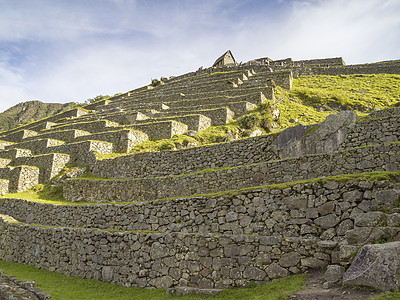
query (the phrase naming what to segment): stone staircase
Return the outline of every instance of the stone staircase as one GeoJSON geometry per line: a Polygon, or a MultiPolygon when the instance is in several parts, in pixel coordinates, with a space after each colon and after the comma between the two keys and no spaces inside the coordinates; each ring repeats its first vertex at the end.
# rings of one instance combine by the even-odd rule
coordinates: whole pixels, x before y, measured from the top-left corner
{"type": "Polygon", "coordinates": [[[274,83],[290,89],[292,74],[286,70],[272,72],[265,66],[242,66],[231,69],[204,70],[168,80],[155,87],[145,87],[77,109],[0,134],[0,189],[2,193],[23,191],[39,183],[48,182],[66,166],[77,163],[86,165],[92,176],[62,180],[63,194],[70,204],[51,204],[11,198],[0,198],[0,259],[28,264],[69,275],[115,283],[120,285],[170,289],[184,293],[194,291],[212,294],[224,288],[248,286],[252,282],[261,284],[273,279],[333,264],[345,265],[351,262],[357,250],[366,243],[400,240],[399,175],[400,164],[399,123],[400,114],[397,108],[373,113],[366,118],[341,125],[323,141],[330,145],[321,153],[313,143],[321,143],[322,130],[340,119],[328,119],[312,132],[301,126],[285,130],[278,135],[266,135],[213,145],[170,151],[130,154],[111,159],[97,160],[95,153],[129,152],[134,146],[149,139],[162,139],[191,130],[200,131],[211,125],[225,124],[236,115],[245,112],[260,103],[273,99],[274,83]],[[299,155],[287,156],[281,148],[295,146],[302,141],[307,141],[309,147],[299,155]],[[372,180],[380,172],[380,180],[372,180]]]}

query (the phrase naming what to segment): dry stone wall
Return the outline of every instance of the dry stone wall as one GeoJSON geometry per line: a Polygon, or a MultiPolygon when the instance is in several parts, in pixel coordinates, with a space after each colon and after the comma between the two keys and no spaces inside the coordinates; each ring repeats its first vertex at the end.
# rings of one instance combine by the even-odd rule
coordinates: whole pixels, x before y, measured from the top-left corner
{"type": "Polygon", "coordinates": [[[340,75],[363,74],[400,74],[400,63],[384,63],[380,64],[371,64],[357,65],[343,66],[337,67],[338,66],[321,67],[293,67],[293,73],[294,77],[302,76],[307,75],[340,75]]]}
{"type": "Polygon", "coordinates": [[[16,142],[14,143],[20,142],[24,139],[30,137],[38,135],[36,131],[28,130],[21,130],[10,134],[8,134],[1,136],[1,139],[10,142],[16,142]]]}
{"type": "Polygon", "coordinates": [[[272,153],[268,152],[268,148],[275,139],[274,135],[267,135],[230,142],[207,146],[185,149],[178,151],[166,151],[142,153],[124,156],[113,159],[98,160],[91,168],[91,172],[96,176],[110,178],[127,178],[146,177],[165,176],[171,174],[185,174],[198,171],[209,168],[220,168],[241,165],[250,164],[275,158],[272,153]]]}
{"type": "Polygon", "coordinates": [[[337,244],[333,242],[318,242],[318,240],[306,240],[295,238],[285,240],[276,236],[263,237],[253,236],[219,236],[196,234],[174,233],[110,232],[98,230],[65,228],[49,228],[23,224],[16,224],[9,221],[4,216],[0,223],[0,259],[27,264],[68,275],[105,281],[127,286],[166,288],[177,285],[207,288],[221,288],[235,286],[246,286],[252,281],[262,283],[272,279],[303,271],[310,267],[323,266],[331,262],[331,258],[337,244]]]}
{"type": "Polygon", "coordinates": [[[360,214],[379,210],[389,213],[393,210],[399,212],[396,204],[400,195],[400,185],[382,181],[351,181],[340,183],[332,181],[298,184],[284,189],[270,188],[256,188],[238,192],[234,195],[219,195],[122,204],[117,204],[65,206],[41,203],[31,203],[25,200],[0,199],[0,214],[10,215],[22,222],[60,227],[75,227],[109,229],[128,231],[133,230],[167,232],[179,232],[209,234],[240,235],[259,235],[264,236],[277,235],[288,237],[317,238],[339,242],[344,240],[346,232],[354,228],[354,224],[361,225],[360,214]]]}
{"type": "Polygon", "coordinates": [[[25,157],[20,157],[13,160],[12,165],[25,165],[30,164],[28,165],[36,166],[40,168],[40,176],[39,181],[45,183],[43,182],[48,182],[62,170],[70,161],[70,155],[58,153],[53,153],[49,154],[44,154],[35,156],[25,157]]]}
{"type": "Polygon", "coordinates": [[[144,142],[144,141],[148,140],[148,136],[143,132],[127,129],[122,129],[122,130],[102,132],[93,134],[80,136],[75,139],[76,142],[90,140],[96,140],[105,141],[113,143],[113,152],[121,152],[126,153],[130,151],[134,147],[139,144],[144,142]]]}
{"type": "Polygon", "coordinates": [[[374,144],[395,142],[399,141],[400,133],[400,115],[382,117],[378,119],[368,118],[362,120],[357,123],[351,125],[347,134],[346,139],[341,146],[342,149],[365,146],[374,144]]]}
{"type": "Polygon", "coordinates": [[[334,175],[376,171],[397,171],[400,167],[400,144],[393,143],[385,146],[374,146],[301,157],[261,163],[201,173],[182,176],[169,176],[154,178],[146,178],[119,180],[97,180],[75,179],[68,180],[64,185],[64,197],[69,200],[74,201],[82,200],[98,202],[106,202],[115,201],[119,202],[132,201],[140,201],[173,197],[181,197],[190,195],[240,189],[246,187],[285,182],[334,175]]]}
{"type": "Polygon", "coordinates": [[[69,142],[75,142],[77,137],[90,134],[91,133],[86,131],[80,130],[72,129],[70,130],[64,130],[41,133],[35,137],[26,139],[27,141],[37,139],[49,139],[49,138],[62,141],[69,142]]]}
{"type": "Polygon", "coordinates": [[[154,140],[163,139],[167,139],[171,138],[175,135],[182,134],[188,130],[188,126],[182,123],[174,121],[165,121],[163,122],[152,122],[132,125],[128,125],[127,128],[129,127],[142,132],[146,133],[150,139],[154,140]]]}
{"type": "Polygon", "coordinates": [[[57,140],[53,139],[39,139],[35,140],[25,141],[17,144],[6,146],[6,149],[10,149],[18,147],[18,148],[23,149],[27,149],[31,150],[31,153],[34,154],[42,153],[42,151],[47,148],[64,144],[64,141],[57,140]]]}

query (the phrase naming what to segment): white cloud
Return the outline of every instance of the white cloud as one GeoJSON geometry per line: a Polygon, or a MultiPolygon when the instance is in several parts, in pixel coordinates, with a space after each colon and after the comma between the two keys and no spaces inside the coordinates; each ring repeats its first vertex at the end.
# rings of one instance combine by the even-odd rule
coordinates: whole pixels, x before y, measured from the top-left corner
{"type": "Polygon", "coordinates": [[[240,2],[227,0],[213,1],[147,1],[143,2],[124,0],[68,1],[57,2],[41,0],[35,1],[26,1],[3,0],[0,4],[0,108],[31,99],[38,99],[46,102],[63,101],[82,101],[100,94],[111,94],[127,91],[148,83],[153,78],[172,75],[177,75],[196,70],[200,66],[208,67],[225,51],[230,48],[238,61],[245,61],[259,57],[268,56],[274,59],[289,57],[296,59],[341,56],[349,63],[355,63],[398,58],[400,22],[400,6],[398,1],[358,0],[267,1],[245,0],[240,2]]]}

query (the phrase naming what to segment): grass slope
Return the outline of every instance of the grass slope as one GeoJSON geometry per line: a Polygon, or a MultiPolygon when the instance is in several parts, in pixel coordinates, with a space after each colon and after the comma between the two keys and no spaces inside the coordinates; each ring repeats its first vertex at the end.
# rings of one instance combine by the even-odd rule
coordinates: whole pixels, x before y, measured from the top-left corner
{"type": "Polygon", "coordinates": [[[0,261],[0,269],[7,274],[11,274],[20,280],[25,281],[34,279],[39,288],[50,294],[56,300],[72,299],[81,300],[102,299],[106,300],[113,299],[147,299],[151,300],[164,299],[213,299],[217,300],[238,299],[266,299],[270,300],[277,299],[285,299],[291,294],[302,289],[305,279],[305,275],[295,275],[279,279],[257,287],[227,290],[216,296],[192,295],[183,296],[167,295],[165,290],[157,289],[129,288],[123,287],[113,284],[101,282],[89,279],[83,279],[76,277],[70,277],[53,272],[37,269],[35,267],[16,263],[12,263],[0,261]]]}

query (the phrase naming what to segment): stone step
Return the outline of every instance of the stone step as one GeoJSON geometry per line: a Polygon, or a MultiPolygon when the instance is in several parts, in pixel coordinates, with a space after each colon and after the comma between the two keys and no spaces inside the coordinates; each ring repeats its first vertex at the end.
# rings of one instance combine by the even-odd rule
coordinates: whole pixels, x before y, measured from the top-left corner
{"type": "Polygon", "coordinates": [[[25,165],[34,166],[38,167],[40,171],[39,178],[39,183],[47,183],[54,177],[59,174],[64,167],[71,161],[71,157],[67,154],[57,153],[52,153],[48,154],[37,155],[28,157],[20,157],[13,160],[11,164],[12,166],[25,165]]]}
{"type": "MultiPolygon", "coordinates": [[[[24,149],[30,149],[32,154],[39,154],[44,152],[44,149],[48,149],[46,148],[64,144],[66,142],[62,141],[53,139],[46,138],[44,139],[37,139],[33,140],[25,141],[7,146],[6,145],[6,150],[15,149],[15,148],[24,149]]],[[[39,136],[35,136],[35,138],[37,137],[39,136]]]]}
{"type": "Polygon", "coordinates": [[[68,154],[72,157],[70,163],[78,163],[83,164],[94,163],[96,160],[96,153],[103,154],[109,154],[113,152],[113,144],[109,142],[88,140],[85,141],[70,143],[52,147],[47,149],[48,153],[57,153],[68,154]]]}
{"type": "Polygon", "coordinates": [[[201,105],[214,104],[217,102],[221,107],[225,106],[229,106],[230,103],[235,103],[243,101],[249,102],[257,105],[266,101],[266,96],[261,92],[256,93],[248,95],[233,97],[221,97],[211,98],[189,99],[182,99],[181,101],[167,102],[164,103],[171,109],[177,108],[197,106],[201,105]]]}
{"type": "Polygon", "coordinates": [[[121,198],[129,197],[138,201],[176,197],[183,197],[198,194],[205,194],[271,184],[329,176],[376,171],[384,171],[388,169],[400,169],[400,144],[394,143],[384,147],[358,148],[306,156],[259,163],[252,165],[239,166],[230,168],[184,175],[153,178],[140,178],[120,180],[109,180],[105,181],[99,180],[71,179],[64,186],[64,197],[70,200],[79,197],[93,201],[127,201],[121,198]]]}
{"type": "Polygon", "coordinates": [[[207,295],[216,295],[220,294],[223,290],[224,289],[214,289],[210,288],[208,289],[204,288],[186,287],[177,287],[175,288],[170,288],[166,290],[166,293],[169,294],[175,294],[179,296],[182,295],[198,294],[207,295]]]}
{"type": "Polygon", "coordinates": [[[107,120],[103,120],[87,122],[78,122],[77,124],[75,119],[70,122],[58,123],[57,125],[53,126],[51,130],[62,130],[75,129],[80,130],[87,131],[92,133],[105,131],[111,127],[116,128],[120,125],[116,122],[114,122],[107,120]]]}
{"type": "Polygon", "coordinates": [[[75,139],[76,142],[90,140],[104,141],[106,142],[113,143],[113,152],[117,152],[126,153],[130,151],[134,147],[139,144],[143,143],[143,142],[149,140],[148,135],[140,131],[128,129],[119,129],[121,130],[101,132],[87,135],[80,136],[75,139]]]}
{"type": "Polygon", "coordinates": [[[24,157],[31,156],[32,154],[31,150],[27,149],[12,148],[14,149],[2,150],[0,152],[0,158],[10,159],[14,159],[20,157],[24,157]]]}
{"type": "Polygon", "coordinates": [[[0,158],[0,168],[4,168],[8,166],[12,161],[12,159],[0,158]]]}
{"type": "Polygon", "coordinates": [[[89,110],[98,110],[98,108],[102,106],[106,106],[110,104],[113,101],[109,100],[100,100],[102,101],[98,101],[85,106],[84,105],[84,109],[89,110]]]}
{"type": "MultiPolygon", "coordinates": [[[[197,114],[203,115],[211,119],[211,125],[213,126],[226,125],[234,116],[234,112],[230,110],[230,109],[226,107],[222,107],[222,108],[211,109],[199,110],[196,111],[197,114]]],[[[164,118],[168,117],[173,116],[177,113],[176,112],[166,110],[168,111],[161,112],[154,115],[154,117],[159,118],[164,118]]],[[[191,113],[191,111],[181,111],[182,114],[186,114],[191,113]]]]}
{"type": "Polygon", "coordinates": [[[39,139],[50,139],[67,142],[75,142],[78,137],[90,135],[91,133],[87,131],[79,130],[75,129],[63,130],[53,129],[49,129],[51,130],[46,130],[45,132],[38,135],[34,137],[28,138],[27,137],[27,141],[33,141],[39,139]]]}
{"type": "Polygon", "coordinates": [[[3,133],[0,137],[0,139],[5,141],[17,143],[27,138],[37,135],[37,133],[36,131],[28,130],[20,130],[15,132],[9,133],[3,133]]]}
{"type": "Polygon", "coordinates": [[[73,276],[82,276],[82,274],[89,274],[86,278],[97,279],[122,285],[133,285],[127,278],[137,278],[135,285],[143,287],[167,289],[178,285],[212,289],[219,289],[247,285],[254,281],[260,284],[281,277],[309,269],[316,265],[322,267],[332,263],[331,255],[336,250],[321,247],[316,239],[284,239],[278,236],[247,236],[211,235],[176,233],[142,232],[119,232],[100,230],[88,230],[84,228],[65,228],[41,226],[25,223],[6,215],[0,215],[0,225],[2,232],[2,241],[8,245],[2,249],[2,257],[14,258],[14,262],[36,265],[40,263],[42,268],[73,276]],[[120,246],[131,250],[117,258],[109,254],[111,249],[121,250],[120,246]],[[151,261],[158,260],[161,268],[154,268],[153,264],[140,264],[143,258],[136,253],[140,253],[151,261]],[[91,272],[93,263],[89,257],[96,261],[101,258],[101,265],[97,273],[91,272]],[[16,248],[23,254],[31,250],[31,255],[25,257],[14,254],[16,248]],[[74,237],[73,246],[69,246],[72,235],[74,237]],[[210,276],[216,270],[220,276],[210,276]],[[79,268],[74,268],[75,263],[79,263],[79,268]],[[318,254],[319,260],[313,257],[318,254]],[[151,271],[152,277],[147,276],[151,271]],[[56,263],[54,257],[58,258],[56,263]]]}
{"type": "Polygon", "coordinates": [[[147,123],[152,121],[155,122],[169,121],[174,120],[178,122],[180,122],[187,125],[189,130],[197,131],[201,131],[206,129],[211,126],[212,122],[213,121],[209,118],[203,115],[199,114],[192,114],[186,115],[184,114],[180,116],[178,115],[169,117],[151,118],[145,120],[139,121],[138,120],[136,124],[147,123]]]}
{"type": "Polygon", "coordinates": [[[5,150],[7,146],[13,145],[14,143],[12,142],[0,141],[0,150],[5,150]]]}
{"type": "MultiPolygon", "coordinates": [[[[213,104],[209,104],[188,106],[178,107],[159,110],[156,110],[156,112],[146,112],[147,118],[149,118],[155,114],[165,112],[169,113],[174,112],[178,116],[190,112],[195,115],[198,110],[206,110],[220,108],[222,104],[215,103],[213,104]]],[[[229,102],[224,106],[227,107],[235,113],[235,115],[240,115],[245,113],[250,110],[255,108],[257,106],[252,103],[245,101],[241,101],[239,102],[229,102]]],[[[127,110],[123,112],[119,113],[107,114],[101,115],[97,115],[97,118],[118,119],[123,119],[125,114],[130,115],[131,113],[130,108],[127,108],[127,110]]],[[[129,120],[133,123],[125,123],[119,122],[125,125],[130,124],[134,124],[138,120],[129,120]]]]}
{"type": "Polygon", "coordinates": [[[140,121],[148,119],[148,118],[149,117],[142,113],[137,111],[132,111],[134,112],[126,112],[122,113],[108,114],[104,115],[104,117],[112,121],[118,121],[119,124],[123,125],[127,125],[136,123],[140,121]]]}
{"type": "Polygon", "coordinates": [[[5,168],[0,168],[0,178],[9,180],[8,188],[8,192],[13,193],[17,193],[22,192],[38,184],[39,182],[39,168],[34,166],[28,166],[23,165],[19,166],[12,166],[14,167],[9,166],[5,168]]]}
{"type": "Polygon", "coordinates": [[[44,122],[40,124],[30,128],[30,130],[36,131],[39,132],[43,130],[49,129],[54,126],[58,124],[57,123],[51,122],[44,122]]]}
{"type": "Polygon", "coordinates": [[[143,132],[152,140],[169,139],[176,135],[182,134],[188,130],[188,125],[175,121],[162,121],[158,122],[153,122],[137,124],[128,125],[123,128],[137,130],[143,132]]]}
{"type": "Polygon", "coordinates": [[[74,109],[70,110],[47,118],[42,120],[37,121],[24,125],[23,125],[11,130],[3,132],[0,136],[5,136],[10,135],[15,133],[18,137],[18,135],[23,135],[19,132],[22,131],[28,131],[26,135],[30,136],[33,134],[28,132],[33,130],[30,129],[39,126],[44,126],[43,124],[47,122],[50,123],[56,122],[61,119],[70,118],[76,118],[88,113],[89,112],[81,108],[76,108],[74,109]]]}
{"type": "Polygon", "coordinates": [[[4,196],[5,194],[9,192],[9,183],[10,185],[9,181],[11,180],[7,179],[0,179],[0,196],[4,196]]]}
{"type": "MultiPolygon", "coordinates": [[[[151,103],[161,103],[175,101],[187,100],[210,99],[214,99],[218,98],[225,99],[228,97],[246,97],[251,94],[254,94],[258,92],[262,92],[267,99],[273,99],[273,89],[269,87],[262,87],[258,86],[253,88],[239,86],[239,87],[232,90],[223,92],[217,91],[217,92],[209,90],[210,89],[203,90],[199,93],[188,93],[184,94],[178,91],[172,93],[164,94],[159,94],[149,95],[145,97],[128,99],[120,102],[116,100],[113,104],[114,109],[125,109],[129,107],[132,109],[136,109],[138,110],[142,109],[151,103]]],[[[110,106],[107,110],[112,110],[110,106]]]]}

